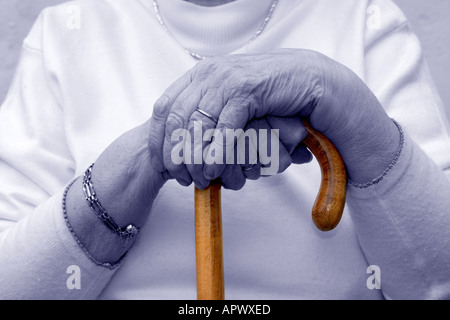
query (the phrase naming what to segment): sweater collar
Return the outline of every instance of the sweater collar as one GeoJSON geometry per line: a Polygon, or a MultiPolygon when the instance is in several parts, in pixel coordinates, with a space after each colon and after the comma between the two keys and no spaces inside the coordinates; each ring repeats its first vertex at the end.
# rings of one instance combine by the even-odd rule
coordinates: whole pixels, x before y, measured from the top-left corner
{"type": "MultiPolygon", "coordinates": [[[[238,0],[223,5],[212,7],[207,7],[201,6],[182,0],[159,0],[158,3],[160,14],[169,31],[179,45],[188,50],[204,56],[212,56],[228,54],[246,45],[255,35],[262,25],[269,12],[273,0],[238,0]]],[[[152,4],[153,0],[140,0],[145,2],[153,8],[152,4]]]]}

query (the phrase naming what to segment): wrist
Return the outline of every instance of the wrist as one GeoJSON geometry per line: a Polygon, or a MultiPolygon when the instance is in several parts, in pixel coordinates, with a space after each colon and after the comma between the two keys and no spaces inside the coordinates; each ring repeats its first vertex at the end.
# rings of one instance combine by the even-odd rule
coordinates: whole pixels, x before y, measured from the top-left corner
{"type": "MultiPolygon", "coordinates": [[[[96,197],[101,204],[110,219],[118,226],[127,226],[132,225],[139,228],[143,226],[151,209],[154,200],[159,190],[166,181],[163,174],[155,171],[150,161],[150,153],[148,149],[147,134],[148,130],[144,125],[126,133],[110,145],[97,160],[92,170],[90,179],[95,191],[96,197]]],[[[68,191],[65,199],[67,220],[80,243],[95,261],[114,263],[120,260],[123,255],[129,250],[135,241],[134,237],[125,239],[116,232],[112,231],[91,207],[91,203],[87,200],[83,187],[83,179],[79,178],[73,184],[68,191]]]]}
{"type": "Polygon", "coordinates": [[[323,75],[323,95],[311,115],[311,125],[328,137],[335,145],[342,157],[347,168],[349,180],[357,184],[364,184],[369,183],[381,176],[395,158],[401,147],[401,133],[398,126],[389,117],[376,97],[363,81],[354,73],[343,65],[331,60],[328,67],[322,71],[323,75]]]}
{"type": "Polygon", "coordinates": [[[63,206],[66,222],[75,239],[80,247],[95,264],[110,268],[116,266],[132,246],[134,244],[135,238],[125,242],[119,237],[104,225],[94,213],[85,199],[82,189],[82,179],[78,178],[66,191],[63,201],[63,206]]]}
{"type": "Polygon", "coordinates": [[[148,146],[148,137],[149,127],[147,123],[126,133],[120,137],[107,148],[95,162],[95,167],[92,171],[92,180],[95,186],[97,194],[99,198],[106,210],[119,220],[131,223],[140,226],[144,224],[147,216],[152,206],[153,202],[159,191],[167,180],[166,173],[161,173],[155,170],[151,162],[151,151],[148,146]]]}
{"type": "Polygon", "coordinates": [[[83,176],[83,189],[86,201],[88,201],[89,205],[92,210],[97,216],[112,232],[116,234],[127,242],[136,236],[140,228],[132,224],[128,224],[125,226],[116,223],[114,219],[110,216],[108,212],[103,206],[99,200],[92,181],[92,169],[95,165],[93,163],[85,172],[83,176]]]}
{"type": "MultiPolygon", "coordinates": [[[[394,120],[391,121],[396,125],[399,135],[400,141],[395,156],[391,160],[388,166],[384,167],[384,171],[379,175],[375,177],[371,181],[366,180],[365,184],[360,182],[358,183],[351,179],[347,182],[357,188],[364,189],[376,184],[383,180],[395,166],[403,153],[405,144],[405,139],[402,127],[394,120]]],[[[365,181],[360,178],[359,181],[365,181]]],[[[382,168],[378,170],[380,172],[382,168]]]]}

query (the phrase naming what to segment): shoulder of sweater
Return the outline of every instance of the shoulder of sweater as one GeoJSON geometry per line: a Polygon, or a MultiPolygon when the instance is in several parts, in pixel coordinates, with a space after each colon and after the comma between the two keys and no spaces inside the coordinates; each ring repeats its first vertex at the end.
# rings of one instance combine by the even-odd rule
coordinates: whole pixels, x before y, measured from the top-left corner
{"type": "Polygon", "coordinates": [[[312,18],[319,23],[328,26],[345,25],[346,29],[356,24],[358,25],[365,26],[369,36],[378,34],[385,34],[407,23],[407,19],[401,9],[391,0],[362,0],[328,1],[306,0],[300,1],[280,0],[277,15],[279,19],[284,19],[289,16],[297,18],[301,21],[306,18],[312,18]]]}
{"type": "Polygon", "coordinates": [[[99,31],[106,32],[114,28],[114,25],[120,24],[120,19],[127,14],[127,10],[140,5],[139,0],[125,1],[103,0],[76,0],[62,3],[58,5],[46,7],[40,13],[29,33],[24,40],[24,44],[28,47],[38,50],[42,50],[46,42],[70,44],[71,43],[65,40],[72,39],[76,41],[86,37],[87,34],[93,34],[99,37],[99,31]]]}
{"type": "Polygon", "coordinates": [[[332,2],[328,1],[306,0],[300,1],[280,0],[280,6],[283,7],[284,14],[297,13],[297,10],[302,10],[305,8],[312,8],[316,13],[320,13],[328,17],[332,16],[338,19],[340,15],[353,15],[351,14],[366,15],[369,17],[375,13],[380,16],[381,27],[383,28],[391,26],[393,24],[401,24],[408,20],[407,19],[401,9],[395,4],[393,0],[357,0],[335,1],[332,2]]]}

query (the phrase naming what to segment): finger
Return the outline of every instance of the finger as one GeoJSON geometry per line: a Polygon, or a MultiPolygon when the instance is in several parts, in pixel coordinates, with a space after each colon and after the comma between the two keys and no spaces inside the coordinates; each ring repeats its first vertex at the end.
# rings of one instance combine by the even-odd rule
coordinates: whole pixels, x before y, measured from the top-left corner
{"type": "MultiPolygon", "coordinates": [[[[261,126],[260,122],[266,121],[261,119],[254,119],[246,126],[245,130],[246,134],[249,138],[244,138],[245,144],[245,164],[242,164],[242,170],[246,178],[252,180],[256,180],[260,178],[261,174],[261,162],[259,161],[258,146],[257,130],[261,126]],[[253,139],[251,134],[249,134],[249,130],[254,130],[254,134],[253,139]]],[[[265,127],[270,127],[267,123],[265,127]]]]}
{"type": "Polygon", "coordinates": [[[259,159],[262,165],[261,171],[261,175],[273,175],[284,172],[292,163],[292,157],[282,142],[281,144],[279,129],[275,129],[271,127],[268,121],[264,118],[258,122],[259,128],[258,147],[259,159]]]}
{"type": "Polygon", "coordinates": [[[205,177],[211,180],[218,178],[222,174],[227,164],[234,163],[233,152],[236,144],[235,142],[243,132],[236,129],[243,129],[246,125],[249,119],[249,108],[250,101],[241,99],[233,98],[226,102],[225,106],[220,111],[220,105],[210,105],[209,107],[205,106],[208,113],[215,115],[219,115],[218,122],[216,126],[217,130],[221,133],[223,140],[218,139],[211,142],[206,148],[210,148],[214,150],[221,150],[225,156],[225,163],[213,163],[212,159],[206,157],[205,162],[208,163],[203,170],[205,177]]]}
{"type": "Polygon", "coordinates": [[[261,176],[261,163],[259,162],[255,164],[247,167],[242,167],[242,171],[245,176],[248,180],[258,180],[261,176]]]}
{"type": "Polygon", "coordinates": [[[209,185],[210,180],[206,178],[203,174],[204,160],[203,151],[203,147],[208,141],[204,142],[209,138],[213,137],[209,135],[211,130],[205,129],[205,125],[203,121],[196,121],[194,122],[189,122],[188,127],[188,131],[191,141],[187,141],[186,143],[190,143],[192,151],[190,159],[186,159],[186,168],[188,172],[195,184],[199,189],[203,189],[209,185]]]}
{"type": "MultiPolygon", "coordinates": [[[[245,129],[240,135],[236,134],[237,141],[234,145],[235,149],[233,153],[234,157],[234,163],[240,164],[244,176],[254,180],[259,178],[262,174],[267,175],[273,175],[285,171],[291,164],[292,160],[286,148],[278,140],[277,130],[273,130],[266,119],[255,119],[247,125],[245,129]],[[260,161],[257,159],[263,159],[260,161]]],[[[227,162],[226,166],[220,177],[222,178],[225,172],[229,172],[230,162],[227,162]]],[[[227,153],[227,161],[231,158],[227,153]]],[[[226,136],[229,140],[230,135],[226,136]]],[[[229,148],[225,151],[229,152],[229,148]]]]}
{"type": "Polygon", "coordinates": [[[149,147],[151,154],[151,160],[155,170],[161,172],[165,171],[164,165],[163,148],[165,137],[165,130],[168,114],[169,116],[170,109],[174,101],[178,98],[179,94],[187,88],[191,82],[191,77],[190,72],[188,72],[172,84],[156,102],[153,109],[153,113],[150,124],[151,128],[149,136],[149,147]]]}
{"type": "Polygon", "coordinates": [[[223,141],[223,138],[219,131],[215,129],[217,122],[216,118],[219,118],[219,114],[210,114],[211,110],[221,110],[223,106],[223,101],[220,94],[217,93],[217,89],[212,88],[207,90],[199,103],[197,108],[190,116],[188,124],[188,130],[193,140],[193,151],[194,149],[193,161],[186,165],[188,171],[191,176],[198,187],[201,188],[209,184],[210,179],[204,176],[203,168],[209,160],[212,163],[224,163],[225,160],[223,156],[222,147],[216,150],[206,148],[213,141],[219,144],[223,141]]]}
{"type": "Polygon", "coordinates": [[[311,152],[307,149],[305,145],[301,144],[293,151],[291,155],[292,161],[294,164],[305,164],[310,162],[313,160],[313,156],[311,152]]]}
{"type": "Polygon", "coordinates": [[[163,148],[163,157],[164,165],[172,179],[176,179],[181,185],[186,186],[190,185],[192,183],[192,179],[186,169],[185,162],[185,154],[189,152],[186,148],[186,140],[191,140],[187,136],[187,131],[182,129],[178,129],[180,130],[175,130],[171,136],[166,135],[166,137],[163,148]],[[173,147],[171,146],[177,142],[177,144],[173,147]],[[167,140],[170,139],[170,142],[167,140]]]}
{"type": "Polygon", "coordinates": [[[189,109],[193,105],[198,105],[201,98],[201,93],[197,88],[196,83],[191,83],[184,91],[180,93],[174,102],[168,115],[165,130],[165,139],[163,147],[164,157],[164,166],[179,183],[185,186],[191,184],[193,180],[185,164],[191,163],[195,150],[192,148],[196,145],[192,143],[194,138],[187,129],[187,123],[184,108],[189,109]]]}
{"type": "Polygon", "coordinates": [[[296,116],[290,117],[282,117],[268,116],[267,119],[268,122],[273,129],[279,129],[279,134],[280,142],[283,144],[291,155],[297,147],[306,136],[307,132],[303,125],[301,118],[296,116]]]}
{"type": "Polygon", "coordinates": [[[220,177],[222,184],[225,189],[235,190],[236,191],[242,189],[245,184],[246,180],[246,178],[244,174],[240,165],[234,164],[236,165],[227,165],[222,174],[220,177]]]}

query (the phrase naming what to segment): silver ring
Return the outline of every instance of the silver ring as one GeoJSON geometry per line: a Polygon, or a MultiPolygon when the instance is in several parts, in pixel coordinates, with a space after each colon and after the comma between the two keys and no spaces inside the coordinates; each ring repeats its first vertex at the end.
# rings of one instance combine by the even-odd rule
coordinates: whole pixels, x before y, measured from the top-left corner
{"type": "Polygon", "coordinates": [[[218,119],[217,119],[211,115],[204,111],[198,108],[197,107],[196,111],[207,117],[216,123],[218,123],[218,119]]]}

